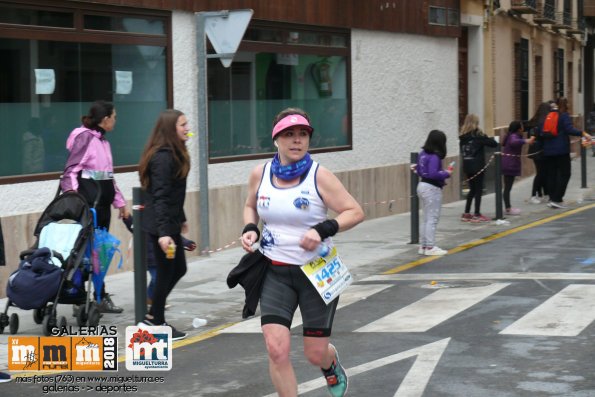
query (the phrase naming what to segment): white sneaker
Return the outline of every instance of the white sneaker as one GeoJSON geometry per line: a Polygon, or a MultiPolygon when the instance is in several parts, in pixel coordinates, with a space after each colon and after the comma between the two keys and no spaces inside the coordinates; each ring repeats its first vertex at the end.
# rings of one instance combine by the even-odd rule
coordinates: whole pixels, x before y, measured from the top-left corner
{"type": "Polygon", "coordinates": [[[535,196],[531,197],[529,201],[531,202],[529,203],[536,204],[540,204],[541,202],[540,198],[538,196],[535,196]]]}
{"type": "Polygon", "coordinates": [[[424,255],[429,256],[441,256],[447,254],[448,251],[442,249],[437,246],[435,246],[429,249],[425,249],[424,255]]]}
{"type": "Polygon", "coordinates": [[[420,255],[424,255],[425,253],[425,247],[424,249],[421,245],[418,249],[418,254],[420,255]]]}
{"type": "Polygon", "coordinates": [[[562,202],[556,202],[550,201],[548,204],[548,205],[550,208],[561,209],[565,209],[569,207],[565,206],[562,202]]]}

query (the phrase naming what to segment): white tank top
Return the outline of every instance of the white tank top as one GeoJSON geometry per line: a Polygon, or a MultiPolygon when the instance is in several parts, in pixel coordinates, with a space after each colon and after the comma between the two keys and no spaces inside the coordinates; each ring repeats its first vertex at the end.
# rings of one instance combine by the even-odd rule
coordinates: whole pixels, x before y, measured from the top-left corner
{"type": "MultiPolygon", "coordinates": [[[[260,185],[257,192],[257,211],[264,224],[260,244],[260,251],[269,259],[289,264],[302,265],[310,261],[318,256],[317,250],[313,251],[307,251],[300,247],[299,243],[304,234],[313,226],[327,219],[327,209],[317,189],[316,180],[316,175],[318,168],[318,163],[314,161],[304,180],[296,186],[285,188],[275,187],[272,182],[271,162],[265,165],[260,185]]],[[[324,242],[332,248],[332,240],[328,237],[324,242]]]]}

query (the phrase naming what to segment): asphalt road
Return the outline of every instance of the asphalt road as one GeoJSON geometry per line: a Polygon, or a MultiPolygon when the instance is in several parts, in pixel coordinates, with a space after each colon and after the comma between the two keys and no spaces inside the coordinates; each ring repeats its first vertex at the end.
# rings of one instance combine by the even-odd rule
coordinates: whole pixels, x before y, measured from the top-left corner
{"type": "MultiPolygon", "coordinates": [[[[415,262],[387,274],[373,275],[357,282],[342,297],[335,319],[332,341],[337,347],[350,378],[349,396],[437,397],[455,396],[502,397],[545,396],[586,397],[595,395],[595,376],[593,368],[595,325],[595,247],[593,243],[595,209],[588,210],[501,236],[427,263],[415,262]]],[[[116,376],[160,376],[164,378],[139,381],[124,378],[101,382],[91,376],[107,376],[106,372],[98,373],[74,373],[82,377],[74,382],[52,383],[55,378],[39,379],[41,383],[26,384],[15,381],[0,385],[1,396],[29,396],[55,393],[48,387],[60,385],[79,386],[79,391],[62,391],[62,395],[200,396],[243,397],[275,395],[268,374],[267,357],[257,318],[212,332],[198,342],[184,344],[173,351],[173,370],[168,372],[127,372],[122,362],[116,376]],[[123,389],[124,384],[135,387],[136,391],[123,389]]],[[[302,396],[326,396],[320,371],[308,365],[302,354],[301,326],[297,323],[292,330],[292,356],[302,396]]]]}

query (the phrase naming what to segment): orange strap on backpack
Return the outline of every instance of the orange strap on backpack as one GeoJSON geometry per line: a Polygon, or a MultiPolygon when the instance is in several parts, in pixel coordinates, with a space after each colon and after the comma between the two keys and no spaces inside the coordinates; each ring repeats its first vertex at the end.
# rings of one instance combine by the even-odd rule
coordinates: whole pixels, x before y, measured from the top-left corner
{"type": "Polygon", "coordinates": [[[558,128],[559,112],[557,111],[553,111],[549,112],[544,122],[543,129],[543,133],[546,134],[553,136],[557,136],[558,134],[558,128]]]}

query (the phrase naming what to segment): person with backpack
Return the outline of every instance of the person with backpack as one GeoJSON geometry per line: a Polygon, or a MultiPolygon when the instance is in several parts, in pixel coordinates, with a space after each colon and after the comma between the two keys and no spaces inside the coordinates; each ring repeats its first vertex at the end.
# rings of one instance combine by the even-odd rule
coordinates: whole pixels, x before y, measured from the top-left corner
{"type": "Polygon", "coordinates": [[[574,128],[571,117],[568,111],[568,100],[564,97],[559,97],[556,103],[557,108],[553,108],[546,118],[541,128],[541,134],[543,138],[543,152],[546,163],[546,171],[549,196],[550,200],[548,204],[549,208],[560,209],[567,208],[563,200],[571,174],[570,141],[570,136],[585,137],[590,142],[592,137],[587,133],[574,128]]]}
{"type": "Polygon", "coordinates": [[[515,178],[521,175],[521,153],[523,144],[532,144],[535,140],[534,136],[527,139],[523,138],[524,127],[522,121],[511,121],[508,132],[502,143],[502,148],[501,169],[504,182],[503,197],[506,215],[520,215],[520,209],[511,207],[510,194],[515,178]]]}
{"type": "Polygon", "coordinates": [[[445,171],[442,166],[442,161],[445,157],[447,153],[446,144],[446,135],[441,130],[431,130],[419,155],[416,168],[416,172],[421,179],[417,187],[417,192],[418,196],[421,200],[423,208],[423,222],[421,226],[421,243],[418,251],[419,255],[434,256],[446,255],[447,251],[438,247],[435,243],[435,238],[436,228],[440,217],[442,202],[442,191],[446,179],[451,177],[452,171],[452,166],[450,166],[445,171]]]}
{"type": "Polygon", "coordinates": [[[489,222],[491,219],[481,214],[481,197],[483,192],[485,169],[485,147],[497,147],[497,143],[493,138],[486,136],[479,127],[479,119],[477,115],[473,114],[468,114],[465,118],[459,137],[460,152],[463,160],[463,171],[466,176],[469,188],[469,191],[466,198],[465,210],[461,217],[461,221],[474,223],[489,222]],[[470,213],[472,201],[475,199],[474,214],[470,213]]]}
{"type": "Polygon", "coordinates": [[[528,149],[528,154],[534,163],[535,170],[535,174],[532,185],[531,196],[529,202],[533,204],[540,204],[546,195],[548,195],[545,168],[545,161],[543,155],[543,138],[540,133],[540,125],[542,125],[551,109],[551,102],[543,102],[538,107],[533,117],[526,123],[525,127],[528,132],[528,137],[535,137],[535,139],[528,149]]]}

